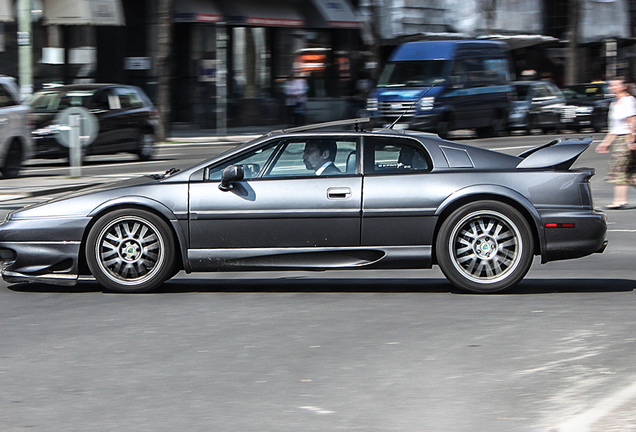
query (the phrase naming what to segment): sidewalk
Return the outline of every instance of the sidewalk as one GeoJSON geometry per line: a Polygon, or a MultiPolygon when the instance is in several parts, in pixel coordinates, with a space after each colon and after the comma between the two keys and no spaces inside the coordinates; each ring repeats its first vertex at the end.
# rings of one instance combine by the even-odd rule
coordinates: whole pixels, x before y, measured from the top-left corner
{"type": "MultiPolygon", "coordinates": [[[[20,177],[13,179],[0,179],[0,203],[13,200],[69,192],[85,188],[94,185],[113,181],[113,176],[83,176],[79,178],[74,178],[66,174],[62,175],[39,177],[20,177]]],[[[272,130],[284,128],[286,126],[267,126],[261,127],[232,128],[227,130],[227,134],[219,135],[216,130],[179,130],[171,132],[165,143],[158,143],[157,146],[196,143],[234,143],[238,144],[258,137],[272,130]]]]}

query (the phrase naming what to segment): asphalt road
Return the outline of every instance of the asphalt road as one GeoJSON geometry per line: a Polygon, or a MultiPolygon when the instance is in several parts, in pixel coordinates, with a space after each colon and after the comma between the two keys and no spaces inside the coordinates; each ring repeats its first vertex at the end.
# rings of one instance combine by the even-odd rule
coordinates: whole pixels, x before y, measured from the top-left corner
{"type": "MultiPolygon", "coordinates": [[[[536,261],[526,279],[509,294],[471,295],[458,293],[436,269],[425,271],[320,272],[178,275],[157,293],[140,295],[107,294],[91,281],[72,288],[0,283],[0,431],[87,431],[401,431],[428,432],[519,431],[598,432],[636,430],[636,269],[636,209],[609,212],[609,245],[604,254],[544,265],[536,261]]],[[[217,146],[164,147],[152,163],[135,163],[125,155],[93,158],[85,168],[116,176],[159,171],[189,163],[223,149],[217,146]]],[[[612,188],[602,180],[608,159],[588,149],[576,165],[597,167],[598,173],[591,184],[598,207],[610,203],[612,188]]],[[[537,135],[465,141],[514,154],[552,138],[537,135]]],[[[26,170],[33,175],[49,175],[66,167],[34,160],[26,170]]],[[[16,203],[1,203],[2,211],[16,203]]]]}

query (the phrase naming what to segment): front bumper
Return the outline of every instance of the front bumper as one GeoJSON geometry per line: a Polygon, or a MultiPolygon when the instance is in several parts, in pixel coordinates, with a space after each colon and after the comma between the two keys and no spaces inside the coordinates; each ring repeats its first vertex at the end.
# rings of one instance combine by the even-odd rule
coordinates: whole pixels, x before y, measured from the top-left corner
{"type": "Polygon", "coordinates": [[[61,285],[76,285],[80,272],[79,257],[81,252],[81,240],[89,219],[84,217],[75,218],[46,218],[9,220],[0,225],[0,271],[4,280],[11,283],[26,282],[38,282],[61,285]]]}
{"type": "Polygon", "coordinates": [[[540,211],[543,223],[543,229],[545,242],[542,252],[542,263],[553,261],[577,258],[604,251],[607,244],[606,236],[607,228],[607,221],[605,213],[598,211],[569,211],[565,212],[545,211],[540,211]]]}
{"type": "Polygon", "coordinates": [[[34,158],[63,158],[69,156],[69,149],[58,142],[54,137],[54,135],[33,135],[34,153],[34,158]]]}

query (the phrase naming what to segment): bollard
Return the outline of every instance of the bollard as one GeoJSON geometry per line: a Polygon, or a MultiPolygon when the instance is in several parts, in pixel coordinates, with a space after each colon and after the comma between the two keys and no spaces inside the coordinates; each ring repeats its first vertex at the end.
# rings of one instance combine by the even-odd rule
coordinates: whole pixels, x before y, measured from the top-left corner
{"type": "Polygon", "coordinates": [[[69,151],[70,173],[71,177],[81,177],[82,150],[80,140],[80,114],[73,114],[69,116],[69,125],[70,129],[69,134],[69,151]]]}

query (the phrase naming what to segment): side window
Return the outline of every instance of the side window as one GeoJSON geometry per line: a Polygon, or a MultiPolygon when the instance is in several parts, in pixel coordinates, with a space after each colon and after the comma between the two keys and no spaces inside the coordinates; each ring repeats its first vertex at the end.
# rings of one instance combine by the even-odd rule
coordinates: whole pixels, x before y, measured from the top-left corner
{"type": "Polygon", "coordinates": [[[484,64],[485,78],[487,83],[491,85],[501,85],[507,83],[508,73],[508,63],[506,59],[487,59],[482,63],[484,64]]]}
{"type": "Polygon", "coordinates": [[[0,85],[0,107],[4,107],[16,105],[17,103],[11,94],[4,86],[0,85]]]}
{"type": "Polygon", "coordinates": [[[275,141],[263,147],[245,153],[229,161],[213,167],[209,169],[207,178],[210,180],[220,180],[223,170],[230,165],[243,165],[244,169],[244,179],[252,179],[258,177],[260,173],[264,170],[269,159],[278,145],[280,141],[275,141]]]}
{"type": "Polygon", "coordinates": [[[103,110],[107,110],[110,108],[109,103],[109,93],[108,89],[103,91],[99,92],[93,100],[91,108],[96,109],[103,110]]]}
{"type": "Polygon", "coordinates": [[[546,85],[540,84],[542,85],[536,85],[534,88],[535,93],[535,97],[539,98],[543,98],[543,99],[551,97],[551,95],[546,85]]]}
{"type": "Polygon", "coordinates": [[[484,85],[484,70],[483,59],[479,58],[467,58],[463,60],[464,64],[464,69],[466,76],[465,80],[468,87],[476,87],[484,85]]]}
{"type": "Polygon", "coordinates": [[[402,173],[425,172],[429,171],[432,167],[429,156],[419,143],[410,140],[397,138],[372,138],[365,138],[365,153],[366,159],[365,168],[365,172],[380,174],[384,173],[393,174],[402,173]]]}
{"type": "Polygon", "coordinates": [[[115,88],[114,93],[119,97],[119,101],[122,109],[130,109],[139,108],[143,106],[142,101],[137,92],[132,88],[128,88],[122,87],[120,88],[115,88]]]}
{"type": "Polygon", "coordinates": [[[289,177],[321,175],[319,176],[357,174],[356,140],[332,138],[308,138],[310,139],[295,140],[285,143],[282,150],[277,156],[268,171],[265,173],[265,177],[289,177]]]}

